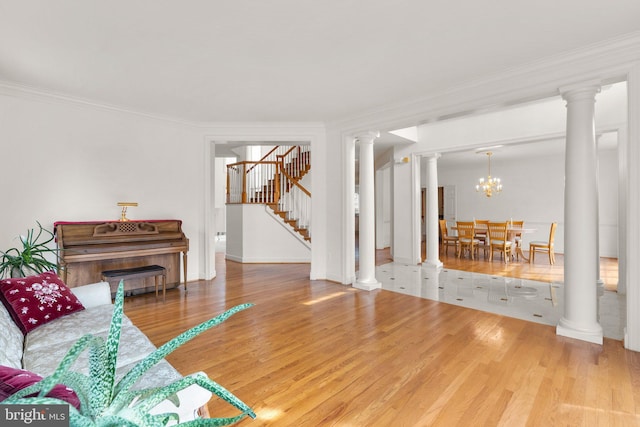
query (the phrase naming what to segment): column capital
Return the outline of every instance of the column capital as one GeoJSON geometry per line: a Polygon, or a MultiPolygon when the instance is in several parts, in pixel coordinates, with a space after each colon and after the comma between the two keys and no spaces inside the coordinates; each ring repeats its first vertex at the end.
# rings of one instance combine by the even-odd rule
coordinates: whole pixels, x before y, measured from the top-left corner
{"type": "Polygon", "coordinates": [[[440,158],[441,156],[441,154],[439,153],[429,153],[431,154],[426,154],[420,155],[423,157],[427,159],[436,160],[440,158]]]}
{"type": "Polygon", "coordinates": [[[372,143],[375,139],[379,137],[380,135],[379,131],[368,131],[364,132],[358,133],[354,135],[354,139],[359,142],[366,143],[372,143]]]}
{"type": "Polygon", "coordinates": [[[575,100],[583,98],[592,98],[600,92],[602,84],[601,80],[590,80],[582,82],[559,87],[558,90],[563,99],[567,101],[575,100]]]}

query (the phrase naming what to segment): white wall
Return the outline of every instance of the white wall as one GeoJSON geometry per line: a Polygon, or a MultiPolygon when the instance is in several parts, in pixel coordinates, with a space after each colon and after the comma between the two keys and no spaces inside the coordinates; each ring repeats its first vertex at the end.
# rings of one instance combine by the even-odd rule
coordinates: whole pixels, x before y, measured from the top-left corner
{"type": "MultiPolygon", "coordinates": [[[[326,187],[325,204],[321,207],[324,213],[324,225],[326,229],[326,245],[325,249],[326,263],[326,278],[339,283],[350,284],[355,281],[355,214],[353,204],[355,185],[355,145],[352,137],[346,136],[334,129],[327,129],[326,146],[323,154],[325,161],[324,189],[326,187]]],[[[315,208],[316,204],[315,189],[312,193],[313,213],[314,219],[317,211],[315,208]]],[[[316,155],[314,150],[312,157],[313,170],[318,170],[315,166],[316,155]]],[[[317,173],[314,182],[318,182],[319,177],[317,173]]],[[[311,238],[315,239],[315,227],[311,238]]]]}
{"type": "Polygon", "coordinates": [[[376,171],[375,177],[376,194],[375,192],[376,212],[376,249],[383,249],[391,245],[391,209],[392,205],[391,194],[391,167],[385,167],[376,171]]]}
{"type": "Polygon", "coordinates": [[[140,206],[127,210],[130,219],[182,219],[183,230],[191,242],[189,254],[189,280],[199,278],[199,242],[203,220],[203,146],[202,131],[186,125],[119,111],[77,104],[43,97],[0,92],[0,138],[4,187],[2,204],[4,209],[0,210],[0,249],[16,245],[14,238],[39,221],[47,228],[52,229],[53,221],[118,220],[121,210],[115,205],[119,201],[137,201],[140,206]]]}
{"type": "Polygon", "coordinates": [[[617,150],[611,149],[599,151],[599,185],[599,243],[600,255],[606,257],[619,257],[619,211],[619,184],[618,177],[619,171],[617,150]]]}
{"type": "MultiPolygon", "coordinates": [[[[204,254],[214,255],[215,232],[225,230],[215,220],[216,208],[222,210],[219,195],[205,194],[205,186],[213,194],[220,179],[210,146],[217,141],[244,141],[311,142],[313,169],[324,172],[327,160],[324,127],[318,123],[263,123],[209,124],[185,123],[33,92],[2,86],[0,90],[0,150],[3,176],[6,182],[0,218],[0,250],[16,245],[15,237],[36,225],[36,219],[51,230],[54,221],[118,220],[120,212],[117,201],[136,201],[140,206],[127,210],[130,219],[173,218],[183,220],[183,230],[190,241],[188,280],[202,279],[214,272],[204,254]],[[213,218],[205,221],[205,211],[213,218]],[[209,180],[214,186],[206,185],[209,180]]],[[[326,186],[319,180],[316,188],[312,188],[314,247],[311,277],[317,279],[326,278],[326,186]]]]}
{"type": "MultiPolygon", "coordinates": [[[[393,228],[392,239],[394,261],[414,265],[422,262],[421,255],[419,248],[415,248],[414,244],[419,241],[419,236],[417,240],[413,233],[420,233],[420,227],[415,227],[413,216],[413,211],[414,207],[411,200],[414,195],[414,188],[418,188],[419,184],[413,185],[412,167],[415,166],[410,163],[393,164],[393,177],[392,188],[393,212],[392,220],[393,228]]],[[[419,175],[415,179],[420,180],[419,175]]]]}
{"type": "MultiPolygon", "coordinates": [[[[438,167],[438,185],[455,185],[457,197],[457,220],[487,219],[492,220],[524,220],[526,227],[536,228],[536,232],[526,234],[524,238],[525,244],[532,240],[547,240],[551,222],[558,222],[555,239],[556,251],[563,252],[564,246],[564,155],[542,155],[518,161],[500,160],[499,151],[492,158],[492,174],[501,178],[505,187],[502,193],[489,198],[475,191],[475,184],[480,176],[486,176],[486,164],[476,166],[438,167]]],[[[618,227],[617,196],[618,198],[617,152],[614,148],[599,151],[600,185],[600,256],[617,257],[618,227]]],[[[426,183],[424,175],[421,182],[426,183]]]]}
{"type": "Polygon", "coordinates": [[[281,223],[267,213],[266,205],[246,204],[228,204],[227,209],[227,229],[226,258],[235,261],[249,263],[292,262],[309,262],[311,258],[311,251],[293,235],[293,230],[288,229],[281,223]]]}

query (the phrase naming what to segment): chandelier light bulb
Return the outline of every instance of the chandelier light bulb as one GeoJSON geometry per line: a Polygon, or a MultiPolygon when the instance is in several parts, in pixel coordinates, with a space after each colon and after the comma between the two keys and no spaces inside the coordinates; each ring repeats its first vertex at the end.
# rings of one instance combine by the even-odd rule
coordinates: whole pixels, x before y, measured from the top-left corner
{"type": "Polygon", "coordinates": [[[492,152],[487,152],[488,160],[488,171],[487,178],[482,177],[478,180],[478,184],[476,186],[476,191],[478,192],[482,191],[486,197],[491,197],[495,193],[500,193],[503,187],[500,178],[494,177],[491,176],[491,158],[492,152]]]}

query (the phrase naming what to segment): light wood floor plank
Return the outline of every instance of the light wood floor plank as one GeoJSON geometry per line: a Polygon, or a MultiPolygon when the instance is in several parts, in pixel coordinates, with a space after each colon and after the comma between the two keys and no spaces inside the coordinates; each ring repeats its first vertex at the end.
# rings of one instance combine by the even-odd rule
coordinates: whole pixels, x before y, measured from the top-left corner
{"type": "MultiPolygon", "coordinates": [[[[169,355],[168,359],[183,375],[202,370],[255,409],[259,419],[242,421],[241,426],[480,426],[640,425],[640,354],[624,350],[620,341],[605,339],[603,347],[555,335],[556,328],[382,290],[368,292],[325,281],[309,281],[309,264],[240,264],[217,258],[217,279],[190,283],[188,294],[181,289],[168,290],[165,304],[150,294],[126,298],[125,312],[158,346],[181,332],[239,303],[254,302],[255,306],[236,315],[169,355]]],[[[233,415],[235,410],[215,400],[209,403],[209,412],[215,416],[233,415]]]]}

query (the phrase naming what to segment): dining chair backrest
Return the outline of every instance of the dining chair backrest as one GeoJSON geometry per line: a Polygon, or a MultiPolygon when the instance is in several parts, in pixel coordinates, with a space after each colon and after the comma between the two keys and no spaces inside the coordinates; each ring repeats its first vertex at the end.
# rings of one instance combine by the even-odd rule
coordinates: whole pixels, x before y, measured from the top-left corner
{"type": "Polygon", "coordinates": [[[508,222],[489,222],[488,227],[488,232],[490,241],[498,240],[505,241],[507,240],[507,232],[508,222]]]}
{"type": "Polygon", "coordinates": [[[486,230],[490,221],[488,220],[475,220],[474,222],[476,226],[476,232],[485,230],[484,231],[486,232],[486,230]]]}
{"type": "Polygon", "coordinates": [[[441,235],[443,237],[447,237],[448,235],[447,225],[446,220],[439,220],[439,223],[441,235]]]}
{"type": "MultiPolygon", "coordinates": [[[[510,223],[512,228],[515,229],[520,229],[524,228],[524,220],[519,220],[515,221],[511,220],[510,223]]],[[[516,231],[514,231],[514,234],[515,240],[518,245],[521,243],[522,237],[522,232],[516,231]]]]}
{"type": "Polygon", "coordinates": [[[480,240],[483,244],[488,244],[487,239],[488,228],[489,220],[474,220],[475,226],[475,231],[474,233],[476,238],[480,240]]]}
{"type": "Polygon", "coordinates": [[[552,247],[553,245],[555,233],[557,225],[557,223],[555,222],[551,224],[549,239],[549,246],[552,247]]]}
{"type": "Polygon", "coordinates": [[[473,221],[469,222],[460,221],[456,223],[457,225],[458,237],[461,239],[474,239],[475,226],[473,221]]]}

